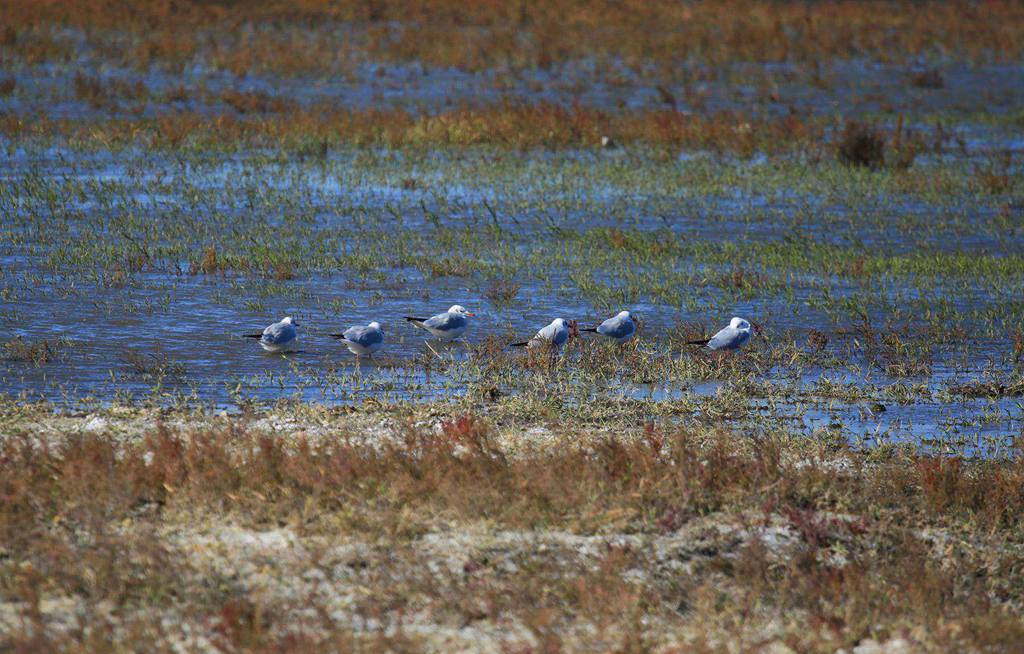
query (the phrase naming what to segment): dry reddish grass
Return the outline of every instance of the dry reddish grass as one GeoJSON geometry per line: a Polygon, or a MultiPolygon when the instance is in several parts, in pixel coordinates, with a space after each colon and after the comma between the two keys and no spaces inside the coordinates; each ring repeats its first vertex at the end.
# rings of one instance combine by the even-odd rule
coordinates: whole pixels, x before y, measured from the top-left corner
{"type": "Polygon", "coordinates": [[[61,136],[75,141],[98,142],[109,146],[136,144],[143,138],[152,146],[176,148],[186,144],[234,149],[255,146],[283,147],[303,151],[315,143],[322,152],[330,145],[384,145],[394,147],[429,147],[491,145],[519,148],[542,147],[599,147],[602,135],[612,134],[620,142],[671,146],[751,155],[754,151],[783,152],[822,146],[826,126],[824,121],[796,117],[760,118],[727,111],[705,116],[667,109],[620,114],[579,106],[568,108],[555,104],[502,104],[488,107],[462,107],[431,115],[415,114],[401,109],[356,111],[319,107],[248,116],[231,110],[212,117],[202,112],[169,112],[152,119],[57,120],[40,117],[0,116],[0,133],[13,138],[61,136]]]}
{"type": "MultiPolygon", "coordinates": [[[[558,448],[509,454],[501,447],[490,424],[470,415],[448,419],[437,431],[408,423],[383,442],[359,444],[343,422],[319,440],[249,431],[243,418],[191,430],[157,425],[140,441],[72,430],[40,442],[31,431],[9,434],[0,445],[0,595],[20,607],[22,627],[0,636],[3,647],[89,649],[115,638],[115,629],[55,629],[47,598],[72,596],[117,610],[117,642],[141,644],[165,615],[192,621],[227,649],[315,651],[329,643],[394,648],[393,640],[368,642],[322,607],[318,593],[293,604],[247,587],[244,579],[212,579],[183,558],[167,534],[210,530],[231,522],[262,530],[289,526],[310,551],[298,570],[278,556],[260,560],[285,584],[307,571],[331,569],[310,542],[339,532],[376,545],[353,564],[366,567],[373,592],[354,606],[360,620],[425,610],[414,598],[424,598],[437,624],[518,623],[554,652],[581,646],[573,626],[591,624],[608,648],[643,652],[668,633],[686,631],[713,651],[724,636],[736,644],[760,642],[750,628],[784,618],[770,633],[798,651],[829,651],[866,639],[906,635],[932,646],[999,650],[1024,637],[1018,539],[1024,513],[1024,459],[980,462],[910,455],[885,458],[782,437],[742,438],[719,430],[664,433],[650,427],[631,439],[572,435],[558,448]],[[680,545],[694,568],[684,577],[664,570],[650,551],[635,549],[627,539],[597,555],[562,546],[546,554],[530,548],[509,555],[516,566],[491,568],[504,551],[482,549],[463,562],[461,573],[441,574],[418,538],[442,525],[441,534],[481,524],[533,534],[638,534],[680,545]],[[772,532],[793,542],[783,550],[752,534],[772,532]],[[308,626],[297,633],[288,615],[302,609],[308,626]]],[[[415,638],[402,643],[415,651],[424,645],[415,638]]]]}
{"type": "Polygon", "coordinates": [[[229,106],[240,114],[259,113],[282,113],[295,108],[294,103],[284,98],[270,95],[260,92],[243,92],[232,89],[228,89],[221,94],[220,101],[229,106]]]}
{"type": "Polygon", "coordinates": [[[178,67],[198,56],[234,72],[258,71],[342,73],[358,57],[470,69],[548,67],[571,59],[592,58],[605,67],[619,61],[634,69],[654,65],[662,77],[679,74],[680,64],[694,59],[713,64],[739,60],[813,62],[835,58],[907,59],[936,53],[978,59],[1016,60],[1021,55],[1024,9],[1016,2],[853,2],[779,3],[756,0],[709,1],[681,3],[667,0],[596,3],[563,0],[547,3],[436,0],[349,2],[263,0],[259,2],[126,2],[118,0],[35,1],[8,0],[0,4],[4,48],[31,62],[69,58],[68,45],[50,35],[51,26],[71,26],[84,30],[92,44],[106,59],[144,67],[156,63],[178,67]],[[342,37],[334,30],[341,24],[349,27],[342,37]]]}

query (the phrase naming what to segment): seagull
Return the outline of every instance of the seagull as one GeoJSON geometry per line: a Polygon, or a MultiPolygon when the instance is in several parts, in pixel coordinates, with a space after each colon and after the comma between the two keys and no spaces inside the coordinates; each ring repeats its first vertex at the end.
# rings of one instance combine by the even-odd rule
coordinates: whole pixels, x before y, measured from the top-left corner
{"type": "Polygon", "coordinates": [[[287,351],[293,348],[297,340],[297,334],[296,329],[299,325],[289,316],[276,323],[267,326],[261,333],[253,334],[244,334],[243,337],[259,339],[260,344],[267,352],[280,352],[287,351]]]}
{"type": "Polygon", "coordinates": [[[404,318],[412,324],[429,332],[434,338],[445,341],[451,341],[462,335],[468,327],[469,323],[468,318],[476,315],[460,305],[453,305],[448,311],[434,316],[428,319],[423,319],[408,317],[404,318]]]}
{"type": "Polygon", "coordinates": [[[546,345],[556,349],[562,346],[568,340],[570,335],[569,324],[565,319],[558,318],[537,332],[535,336],[527,341],[512,343],[513,347],[525,346],[530,349],[532,349],[546,345]]]}
{"type": "Polygon", "coordinates": [[[733,316],[728,327],[724,328],[709,339],[704,339],[686,342],[691,345],[706,345],[713,350],[732,350],[740,348],[748,342],[752,333],[751,323],[744,319],[733,316]]]}
{"type": "Polygon", "coordinates": [[[586,328],[579,331],[596,333],[609,339],[621,344],[628,340],[635,334],[636,326],[632,315],[628,310],[623,310],[615,316],[604,321],[597,328],[586,328]]]}
{"type": "Polygon", "coordinates": [[[371,355],[382,347],[384,338],[384,334],[380,324],[375,321],[365,326],[355,326],[351,327],[341,334],[331,334],[332,338],[339,339],[355,356],[371,355]]]}

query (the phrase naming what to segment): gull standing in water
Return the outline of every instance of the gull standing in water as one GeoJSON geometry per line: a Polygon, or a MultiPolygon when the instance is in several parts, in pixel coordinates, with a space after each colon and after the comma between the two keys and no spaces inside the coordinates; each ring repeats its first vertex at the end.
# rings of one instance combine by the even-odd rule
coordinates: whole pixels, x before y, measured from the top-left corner
{"type": "Polygon", "coordinates": [[[538,331],[535,336],[527,341],[512,343],[511,346],[516,347],[525,346],[530,349],[545,346],[549,346],[554,349],[558,349],[568,341],[570,334],[569,323],[563,319],[559,318],[554,320],[548,325],[538,331]]]}
{"type": "Polygon", "coordinates": [[[358,357],[371,355],[383,346],[384,334],[380,324],[375,321],[365,326],[354,326],[339,334],[331,334],[332,338],[338,339],[354,354],[358,357]]]}
{"type": "Polygon", "coordinates": [[[741,348],[749,341],[753,330],[751,323],[744,319],[737,317],[733,317],[729,325],[718,332],[712,338],[692,341],[688,341],[687,344],[694,345],[704,345],[713,350],[733,350],[741,348]]]}
{"type": "Polygon", "coordinates": [[[243,337],[258,339],[263,349],[269,352],[284,352],[292,349],[297,341],[297,333],[296,329],[299,325],[289,316],[276,323],[267,326],[261,333],[253,334],[244,334],[243,337]]]}
{"type": "Polygon", "coordinates": [[[469,326],[469,317],[474,317],[474,313],[468,311],[460,305],[454,305],[447,311],[427,319],[416,318],[406,316],[405,319],[414,325],[430,333],[434,338],[444,341],[454,340],[463,334],[469,326]]]}
{"type": "Polygon", "coordinates": [[[596,333],[608,339],[620,344],[625,342],[631,338],[635,333],[636,327],[633,316],[628,310],[623,310],[613,317],[606,320],[595,328],[586,328],[579,331],[596,333]]]}

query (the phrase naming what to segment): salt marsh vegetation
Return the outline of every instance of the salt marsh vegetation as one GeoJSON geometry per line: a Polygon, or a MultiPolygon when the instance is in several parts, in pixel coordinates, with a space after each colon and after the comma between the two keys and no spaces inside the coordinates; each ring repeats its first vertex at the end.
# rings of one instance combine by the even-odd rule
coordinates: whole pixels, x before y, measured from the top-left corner
{"type": "Polygon", "coordinates": [[[121,3],[0,2],[0,649],[235,651],[1011,651],[1024,637],[1020,575],[1024,421],[1023,11],[1018,3],[901,3],[627,2],[606,4],[477,2],[269,3],[121,3]],[[620,345],[575,333],[557,358],[508,348],[559,316],[590,327],[625,308],[639,316],[635,337],[620,345]],[[456,303],[477,314],[461,340],[431,344],[404,316],[431,316],[456,303]],[[753,320],[763,331],[732,355],[693,347],[736,315],[753,320]],[[383,323],[387,342],[372,358],[352,358],[329,335],[374,320],[383,323]],[[302,326],[294,352],[267,354],[242,337],[288,315],[302,326]]]}

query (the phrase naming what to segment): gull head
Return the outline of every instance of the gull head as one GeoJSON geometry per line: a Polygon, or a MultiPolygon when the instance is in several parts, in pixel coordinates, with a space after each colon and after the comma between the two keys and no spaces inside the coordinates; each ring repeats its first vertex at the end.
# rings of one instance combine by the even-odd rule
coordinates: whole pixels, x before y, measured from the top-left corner
{"type": "Polygon", "coordinates": [[[618,313],[617,317],[622,318],[629,318],[630,320],[634,319],[634,317],[631,313],[631,312],[627,310],[623,310],[618,313]]]}
{"type": "Polygon", "coordinates": [[[379,322],[375,321],[369,323],[368,328],[376,330],[383,331],[381,326],[379,322]]]}
{"type": "Polygon", "coordinates": [[[282,319],[281,322],[286,325],[291,325],[298,328],[299,324],[298,323],[294,321],[292,317],[288,316],[282,319]]]}
{"type": "Polygon", "coordinates": [[[464,307],[460,305],[454,305],[447,311],[450,313],[473,317],[476,314],[470,312],[464,307]]]}
{"type": "Polygon", "coordinates": [[[748,330],[751,328],[751,324],[747,320],[737,317],[733,317],[730,322],[730,327],[734,329],[741,330],[748,330]]]}

